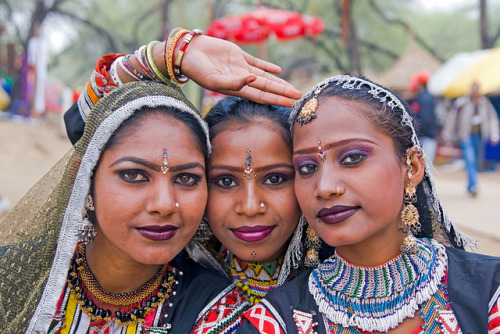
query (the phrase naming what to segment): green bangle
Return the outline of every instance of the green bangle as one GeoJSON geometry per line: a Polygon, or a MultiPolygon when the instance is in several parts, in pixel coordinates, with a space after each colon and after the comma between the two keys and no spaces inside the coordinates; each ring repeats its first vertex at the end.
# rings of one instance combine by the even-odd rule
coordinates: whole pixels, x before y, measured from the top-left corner
{"type": "Polygon", "coordinates": [[[167,84],[172,85],[179,87],[180,85],[176,83],[168,77],[163,74],[158,68],[155,63],[152,50],[154,46],[160,43],[159,41],[151,41],[147,46],[147,59],[152,70],[161,81],[167,84]]]}

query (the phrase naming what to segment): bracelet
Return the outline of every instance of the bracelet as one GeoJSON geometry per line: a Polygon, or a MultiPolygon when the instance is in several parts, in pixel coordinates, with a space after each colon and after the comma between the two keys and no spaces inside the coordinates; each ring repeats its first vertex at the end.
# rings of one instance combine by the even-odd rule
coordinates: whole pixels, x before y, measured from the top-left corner
{"type": "Polygon", "coordinates": [[[147,46],[145,46],[145,47],[142,54],[142,62],[147,70],[148,70],[148,74],[150,75],[152,79],[156,79],[157,76],[156,75],[152,70],[149,64],[147,54],[147,46]]]}
{"type": "MultiPolygon", "coordinates": [[[[173,82],[174,82],[178,85],[180,85],[186,82],[187,80],[184,82],[179,81],[175,76],[174,71],[173,63],[174,59],[174,55],[175,49],[180,38],[185,35],[189,33],[189,31],[185,29],[182,29],[177,32],[173,37],[170,43],[169,47],[168,52],[164,53],[164,61],[167,68],[168,74],[173,82]]],[[[169,41],[164,42],[167,44],[168,42],[169,41]]]]}
{"type": "Polygon", "coordinates": [[[150,76],[149,72],[150,72],[145,66],[143,63],[141,57],[142,59],[141,55],[143,51],[146,46],[144,45],[138,49],[134,51],[134,56],[137,62],[143,70],[145,72],[145,76],[150,79],[154,79],[150,76]]]}
{"type": "Polygon", "coordinates": [[[109,72],[112,80],[117,86],[119,86],[123,85],[123,83],[120,79],[118,75],[116,67],[117,67],[118,63],[124,56],[122,56],[118,58],[111,64],[109,72]]]}
{"type": "Polygon", "coordinates": [[[121,61],[119,64],[122,69],[129,75],[138,81],[142,81],[145,80],[145,77],[132,65],[128,59],[131,55],[126,55],[121,61]]]}
{"type": "Polygon", "coordinates": [[[163,74],[158,68],[154,62],[154,59],[152,53],[152,48],[156,45],[160,43],[159,41],[153,41],[148,44],[146,51],[147,51],[147,59],[153,73],[163,82],[167,84],[177,84],[163,74]]]}
{"type": "Polygon", "coordinates": [[[185,83],[190,79],[181,74],[181,63],[187,48],[194,37],[203,33],[200,29],[195,29],[185,35],[183,40],[180,45],[178,53],[174,57],[175,61],[174,62],[174,77],[178,82],[185,83]]]}
{"type": "Polygon", "coordinates": [[[137,61],[146,73],[147,76],[151,79],[155,79],[155,77],[151,70],[147,64],[147,61],[145,55],[146,45],[144,45],[134,52],[135,57],[137,61]]]}

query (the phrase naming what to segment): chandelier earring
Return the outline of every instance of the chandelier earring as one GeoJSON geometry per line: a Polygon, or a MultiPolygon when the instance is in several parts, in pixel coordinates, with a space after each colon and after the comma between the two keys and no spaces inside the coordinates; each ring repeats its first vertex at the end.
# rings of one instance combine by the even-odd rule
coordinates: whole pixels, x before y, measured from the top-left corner
{"type": "Polygon", "coordinates": [[[195,240],[203,244],[210,240],[213,236],[213,233],[210,228],[207,218],[203,216],[202,220],[193,238],[195,240]]]}
{"type": "Polygon", "coordinates": [[[93,222],[90,220],[89,215],[95,218],[95,209],[92,198],[90,194],[88,194],[85,201],[85,205],[82,211],[82,219],[83,223],[79,230],[77,234],[78,240],[84,244],[94,241],[97,234],[95,230],[93,222]]]}
{"type": "Polygon", "coordinates": [[[407,165],[407,174],[409,181],[405,188],[404,201],[404,206],[401,215],[401,222],[399,228],[404,233],[409,233],[403,242],[403,244],[400,249],[402,254],[415,254],[417,251],[417,243],[414,235],[421,231],[421,225],[419,221],[419,214],[417,208],[412,203],[417,203],[416,188],[411,181],[412,174],[411,157],[407,149],[406,161],[407,165]]]}
{"type": "Polygon", "coordinates": [[[320,264],[319,257],[319,249],[321,245],[320,239],[316,232],[308,225],[306,231],[306,237],[305,241],[306,255],[304,261],[304,265],[307,267],[316,267],[320,264]]]}

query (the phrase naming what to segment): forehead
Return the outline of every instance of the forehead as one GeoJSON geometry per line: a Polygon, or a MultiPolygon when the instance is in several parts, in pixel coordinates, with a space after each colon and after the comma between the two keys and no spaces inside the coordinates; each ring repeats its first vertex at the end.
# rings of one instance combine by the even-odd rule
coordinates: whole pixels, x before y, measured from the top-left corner
{"type": "Polygon", "coordinates": [[[383,135],[385,141],[392,143],[391,139],[371,122],[367,115],[367,111],[370,107],[364,103],[331,96],[327,96],[319,99],[319,105],[316,111],[316,118],[301,126],[297,122],[294,126],[293,140],[294,150],[302,148],[304,146],[310,146],[311,143],[316,143],[317,139],[335,141],[349,139],[355,137],[363,138],[368,137],[378,138],[379,141],[383,135]]]}
{"type": "Polygon", "coordinates": [[[163,151],[163,148],[167,148],[169,157],[187,156],[196,152],[202,156],[200,149],[190,130],[186,124],[170,115],[166,114],[149,114],[139,120],[132,126],[120,129],[125,131],[119,133],[120,137],[116,144],[110,149],[115,152],[132,153],[136,154],[149,152],[151,153],[156,152],[160,157],[163,151]]]}
{"type": "Polygon", "coordinates": [[[237,123],[226,127],[215,136],[212,140],[212,144],[213,148],[211,156],[211,161],[222,159],[227,161],[236,160],[240,163],[246,158],[246,150],[249,149],[254,160],[257,159],[262,163],[266,160],[272,160],[278,158],[290,159],[291,155],[291,150],[286,143],[277,127],[270,122],[259,122],[246,124],[237,123]]]}

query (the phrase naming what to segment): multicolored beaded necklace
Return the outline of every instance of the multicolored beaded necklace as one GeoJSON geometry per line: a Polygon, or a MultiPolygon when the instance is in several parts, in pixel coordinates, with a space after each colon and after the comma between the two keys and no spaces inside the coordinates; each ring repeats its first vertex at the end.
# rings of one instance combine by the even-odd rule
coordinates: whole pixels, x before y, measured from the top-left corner
{"type": "Polygon", "coordinates": [[[246,262],[231,255],[231,274],[237,286],[241,288],[245,294],[249,296],[248,299],[250,303],[256,304],[270,291],[277,287],[278,278],[281,267],[282,266],[283,258],[273,261],[264,263],[246,262]]]}
{"type": "Polygon", "coordinates": [[[320,311],[331,323],[338,324],[343,327],[352,327],[371,332],[376,331],[385,332],[396,327],[405,319],[413,316],[419,310],[419,306],[427,302],[441,290],[441,284],[447,268],[447,256],[442,245],[433,240],[425,239],[417,239],[418,253],[407,255],[401,254],[383,265],[372,267],[364,267],[351,264],[337,254],[328,259],[312,272],[309,278],[309,291],[313,296],[320,311]]]}
{"type": "Polygon", "coordinates": [[[134,292],[116,294],[103,290],[89,269],[85,255],[85,244],[79,243],[73,259],[72,259],[68,275],[67,282],[71,292],[76,298],[82,310],[93,321],[101,320],[108,321],[116,317],[116,323],[120,326],[127,326],[143,322],[145,317],[154,310],[159,305],[169,298],[176,284],[176,280],[177,270],[169,265],[162,265],[154,277],[134,292]]]}

